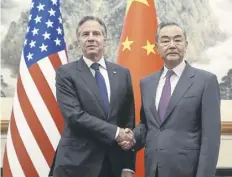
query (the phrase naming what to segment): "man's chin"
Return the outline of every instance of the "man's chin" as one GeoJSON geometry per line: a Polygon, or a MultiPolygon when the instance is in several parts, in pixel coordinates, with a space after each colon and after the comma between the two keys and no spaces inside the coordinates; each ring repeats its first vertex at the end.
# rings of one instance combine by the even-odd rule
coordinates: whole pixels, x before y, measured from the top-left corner
{"type": "Polygon", "coordinates": [[[168,56],[166,59],[171,62],[171,61],[175,62],[180,60],[180,57],[178,56],[168,56]]]}
{"type": "Polygon", "coordinates": [[[97,52],[93,51],[86,53],[87,56],[92,57],[98,55],[97,52]]]}
{"type": "Polygon", "coordinates": [[[182,60],[181,59],[180,57],[167,57],[165,60],[165,62],[168,66],[173,67],[174,67],[180,64],[182,60]]]}
{"type": "Polygon", "coordinates": [[[98,61],[101,57],[102,59],[102,55],[98,54],[100,53],[94,52],[89,52],[85,54],[85,57],[89,59],[94,60],[95,62],[98,61]],[[95,60],[96,60],[97,61],[95,61],[95,60]]]}

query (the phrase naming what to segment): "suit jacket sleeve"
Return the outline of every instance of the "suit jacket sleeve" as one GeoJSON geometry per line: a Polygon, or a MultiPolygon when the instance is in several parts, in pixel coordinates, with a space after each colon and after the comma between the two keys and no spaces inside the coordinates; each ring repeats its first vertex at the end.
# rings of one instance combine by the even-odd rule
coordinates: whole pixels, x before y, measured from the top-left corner
{"type": "Polygon", "coordinates": [[[142,98],[142,92],[143,94],[142,88],[143,90],[142,85],[142,81],[140,82],[141,94],[141,101],[142,103],[140,111],[140,122],[136,127],[134,130],[135,137],[136,141],[136,143],[134,147],[135,150],[138,151],[144,147],[146,142],[147,129],[147,125],[145,115],[142,98]]]}
{"type": "Polygon", "coordinates": [[[202,105],[201,118],[202,130],[201,145],[199,161],[197,172],[197,177],[209,177],[214,176],[216,169],[217,162],[218,158],[220,142],[221,127],[220,114],[220,96],[219,87],[216,76],[214,74],[208,81],[208,82],[205,87],[202,97],[202,105]]]}
{"type": "MultiPolygon", "coordinates": [[[[128,90],[125,103],[126,106],[124,107],[123,112],[124,116],[123,123],[122,127],[125,128],[129,128],[133,130],[135,126],[135,111],[134,100],[133,89],[132,85],[131,76],[129,70],[128,71],[127,76],[128,90]]],[[[135,152],[131,150],[128,150],[123,152],[124,154],[124,169],[130,169],[134,171],[135,171],[135,164],[136,154],[135,152]]]]}
{"type": "Polygon", "coordinates": [[[84,129],[90,133],[94,134],[94,136],[105,143],[110,144],[112,144],[115,140],[115,133],[116,135],[117,126],[109,123],[89,114],[82,109],[78,96],[76,92],[70,76],[61,68],[59,68],[56,73],[56,91],[57,99],[59,106],[64,118],[66,124],[71,127],[75,129],[81,128],[84,129]]]}

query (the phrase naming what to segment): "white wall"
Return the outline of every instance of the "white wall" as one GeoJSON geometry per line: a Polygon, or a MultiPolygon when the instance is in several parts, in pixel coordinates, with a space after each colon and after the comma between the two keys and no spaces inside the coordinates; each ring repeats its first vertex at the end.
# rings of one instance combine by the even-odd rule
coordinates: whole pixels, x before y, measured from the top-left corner
{"type": "Polygon", "coordinates": [[[2,164],[3,158],[5,147],[6,139],[6,135],[1,135],[1,156],[0,167],[4,166],[2,165],[3,163],[2,164]]]}
{"type": "Polygon", "coordinates": [[[220,167],[225,167],[232,168],[232,135],[225,135],[221,136],[221,144],[220,149],[218,162],[217,166],[220,167]]]}

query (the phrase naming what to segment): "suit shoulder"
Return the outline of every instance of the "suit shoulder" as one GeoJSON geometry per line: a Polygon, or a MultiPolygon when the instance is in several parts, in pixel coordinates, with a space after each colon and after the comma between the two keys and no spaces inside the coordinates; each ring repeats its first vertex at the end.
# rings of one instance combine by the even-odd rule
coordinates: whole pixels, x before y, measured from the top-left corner
{"type": "Polygon", "coordinates": [[[116,63],[115,63],[108,61],[107,60],[108,64],[109,64],[114,68],[116,68],[123,71],[127,71],[128,73],[129,69],[116,63]]]}
{"type": "Polygon", "coordinates": [[[146,76],[140,80],[141,84],[144,84],[149,83],[150,80],[155,78],[158,77],[159,73],[159,71],[155,72],[146,76]]]}
{"type": "Polygon", "coordinates": [[[214,73],[201,69],[193,67],[192,68],[196,71],[194,72],[202,78],[203,78],[207,79],[208,77],[208,79],[213,77],[217,77],[216,76],[214,73]]]}
{"type": "Polygon", "coordinates": [[[74,61],[70,62],[66,64],[64,64],[58,67],[56,71],[57,72],[63,72],[61,71],[65,72],[69,71],[75,68],[78,62],[79,61],[74,61]]]}

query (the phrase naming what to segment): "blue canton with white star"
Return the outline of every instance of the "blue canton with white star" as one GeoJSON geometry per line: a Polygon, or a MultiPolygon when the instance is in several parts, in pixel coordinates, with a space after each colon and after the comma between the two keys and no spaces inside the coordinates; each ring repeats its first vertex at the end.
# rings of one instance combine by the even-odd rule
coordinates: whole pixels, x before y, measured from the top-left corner
{"type": "Polygon", "coordinates": [[[34,0],[32,3],[27,30],[26,38],[24,44],[24,57],[28,68],[36,62],[50,55],[58,52],[65,49],[64,33],[63,28],[61,15],[60,10],[60,4],[59,0],[34,0]]]}

